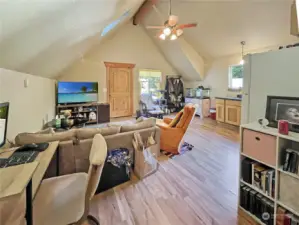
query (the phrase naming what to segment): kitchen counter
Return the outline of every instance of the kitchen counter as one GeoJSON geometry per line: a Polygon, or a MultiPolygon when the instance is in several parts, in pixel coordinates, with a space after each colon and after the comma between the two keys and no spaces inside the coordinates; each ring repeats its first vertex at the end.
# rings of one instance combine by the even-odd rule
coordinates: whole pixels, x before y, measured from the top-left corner
{"type": "Polygon", "coordinates": [[[238,101],[242,101],[242,98],[232,97],[214,97],[217,99],[229,100],[238,101]]]}
{"type": "Polygon", "coordinates": [[[227,97],[216,97],[216,120],[219,122],[225,123],[233,125],[238,126],[240,125],[241,111],[241,98],[227,97]]]}
{"type": "Polygon", "coordinates": [[[210,97],[194,97],[196,96],[193,97],[185,96],[185,98],[198,99],[210,99],[210,97]]]}

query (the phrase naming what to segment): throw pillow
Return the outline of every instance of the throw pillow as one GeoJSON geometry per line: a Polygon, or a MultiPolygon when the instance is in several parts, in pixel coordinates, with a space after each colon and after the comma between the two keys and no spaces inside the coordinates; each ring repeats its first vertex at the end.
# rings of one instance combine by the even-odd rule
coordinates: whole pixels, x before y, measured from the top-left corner
{"type": "Polygon", "coordinates": [[[179,122],[183,114],[183,111],[181,111],[177,113],[174,119],[170,122],[169,127],[176,127],[176,126],[179,122]]]}

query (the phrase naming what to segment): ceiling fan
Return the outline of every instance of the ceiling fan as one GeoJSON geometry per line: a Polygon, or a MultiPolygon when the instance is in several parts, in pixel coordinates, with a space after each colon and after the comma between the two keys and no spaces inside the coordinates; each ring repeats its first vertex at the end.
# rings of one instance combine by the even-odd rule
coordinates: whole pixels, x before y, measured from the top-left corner
{"type": "Polygon", "coordinates": [[[158,29],[160,30],[157,36],[162,40],[165,40],[168,36],[170,40],[175,40],[180,36],[183,34],[183,29],[188,28],[196,27],[197,25],[197,23],[179,24],[178,23],[178,16],[172,14],[171,8],[172,4],[171,5],[172,0],[169,0],[169,18],[164,23],[164,25],[160,26],[146,26],[147,29],[158,29]]]}

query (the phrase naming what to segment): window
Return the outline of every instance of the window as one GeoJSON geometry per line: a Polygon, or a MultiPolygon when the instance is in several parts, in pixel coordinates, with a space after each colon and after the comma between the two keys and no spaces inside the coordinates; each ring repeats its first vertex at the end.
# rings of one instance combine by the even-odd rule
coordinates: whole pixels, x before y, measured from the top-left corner
{"type": "Polygon", "coordinates": [[[162,74],[161,71],[155,70],[140,70],[139,73],[139,78],[141,89],[141,94],[152,94],[153,98],[157,97],[160,95],[156,91],[161,89],[162,74]]]}
{"type": "Polygon", "coordinates": [[[243,65],[233,65],[229,67],[229,87],[227,87],[231,90],[241,90],[243,86],[243,65]]]}
{"type": "Polygon", "coordinates": [[[114,21],[108,25],[104,28],[101,34],[101,36],[105,36],[109,31],[113,29],[121,22],[129,15],[129,11],[131,10],[126,11],[119,19],[118,19],[114,21]]]}

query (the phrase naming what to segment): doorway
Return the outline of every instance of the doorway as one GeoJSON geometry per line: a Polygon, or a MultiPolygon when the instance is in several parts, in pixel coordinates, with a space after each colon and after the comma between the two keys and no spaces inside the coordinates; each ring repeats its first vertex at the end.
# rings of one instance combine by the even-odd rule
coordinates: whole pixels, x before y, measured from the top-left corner
{"type": "Polygon", "coordinates": [[[106,70],[107,92],[107,101],[110,105],[110,117],[114,118],[118,117],[133,116],[133,96],[134,92],[133,83],[133,69],[135,66],[135,64],[109,62],[105,62],[106,70]]]}

